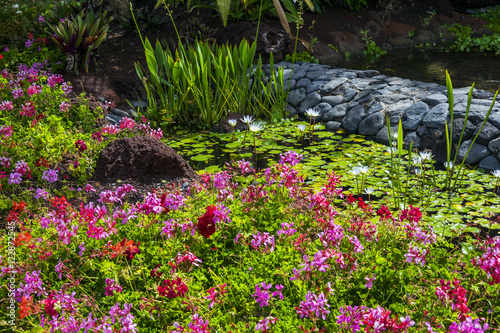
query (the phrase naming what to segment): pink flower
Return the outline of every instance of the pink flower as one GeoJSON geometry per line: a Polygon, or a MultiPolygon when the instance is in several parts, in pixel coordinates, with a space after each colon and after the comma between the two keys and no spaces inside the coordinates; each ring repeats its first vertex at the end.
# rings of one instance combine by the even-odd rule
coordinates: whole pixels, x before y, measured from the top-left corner
{"type": "Polygon", "coordinates": [[[367,282],[365,285],[365,288],[371,289],[373,286],[373,282],[376,278],[376,276],[375,276],[371,278],[369,278],[368,276],[364,278],[367,282]]]}
{"type": "Polygon", "coordinates": [[[68,111],[71,106],[71,104],[67,102],[63,101],[59,106],[59,110],[64,113],[68,111]]]}
{"type": "Polygon", "coordinates": [[[34,83],[28,88],[28,90],[27,91],[30,96],[38,94],[42,92],[42,88],[41,86],[34,83]]]}
{"type": "Polygon", "coordinates": [[[0,109],[1,111],[5,111],[14,109],[13,105],[11,101],[2,101],[4,102],[0,103],[0,109]]]}

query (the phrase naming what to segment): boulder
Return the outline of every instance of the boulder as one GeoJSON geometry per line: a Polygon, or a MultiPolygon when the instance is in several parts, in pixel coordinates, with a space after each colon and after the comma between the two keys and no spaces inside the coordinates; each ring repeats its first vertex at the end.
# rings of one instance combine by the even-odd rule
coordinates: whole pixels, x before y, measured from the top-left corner
{"type": "Polygon", "coordinates": [[[472,165],[478,163],[487,156],[491,155],[491,151],[486,146],[476,143],[473,144],[467,156],[466,155],[472,140],[465,140],[461,145],[458,152],[458,158],[461,162],[465,157],[465,162],[472,165]]]}
{"type": "Polygon", "coordinates": [[[352,134],[355,133],[359,125],[363,119],[365,115],[365,111],[364,107],[360,105],[361,106],[357,106],[350,110],[342,120],[342,125],[345,131],[352,134]]]}

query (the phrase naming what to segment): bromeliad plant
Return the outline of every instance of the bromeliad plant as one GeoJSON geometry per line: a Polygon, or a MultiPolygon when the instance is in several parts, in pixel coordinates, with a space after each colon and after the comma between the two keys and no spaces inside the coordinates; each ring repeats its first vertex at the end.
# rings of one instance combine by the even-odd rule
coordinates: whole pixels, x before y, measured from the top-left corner
{"type": "Polygon", "coordinates": [[[102,13],[96,12],[92,9],[83,9],[78,15],[69,17],[65,19],[56,26],[50,26],[54,33],[51,38],[63,51],[74,58],[74,72],[78,75],[78,69],[81,59],[87,72],[92,52],[98,48],[106,37],[112,17],[107,18],[107,12],[102,13]]]}
{"type": "MultiPolygon", "coordinates": [[[[485,332],[499,328],[500,301],[497,297],[500,279],[496,266],[499,262],[500,238],[473,240],[455,245],[433,233],[433,229],[422,224],[422,212],[412,205],[395,216],[385,205],[374,208],[358,197],[344,196],[339,177],[331,172],[317,192],[307,187],[299,172],[302,156],[290,151],[281,155],[280,162],[266,169],[263,176],[258,175],[248,162],[240,161],[223,172],[203,175],[186,193],[169,185],[146,194],[143,200],[134,204],[127,201],[135,189],[130,184],[96,194],[98,201],[72,205],[65,198],[44,192],[45,208],[37,207],[37,214],[24,202],[14,201],[8,217],[22,229],[12,242],[16,249],[16,264],[2,270],[2,276],[17,276],[14,299],[17,304],[18,326],[24,330],[53,329],[65,327],[92,332],[119,330],[133,332],[165,330],[172,332],[248,331],[325,332],[379,332],[381,327],[392,332],[485,332]]],[[[8,302],[2,301],[0,311],[5,312],[8,302]]],[[[86,192],[95,192],[94,188],[88,184],[86,192]]],[[[6,248],[1,249],[2,258],[6,258],[6,248]]]]}

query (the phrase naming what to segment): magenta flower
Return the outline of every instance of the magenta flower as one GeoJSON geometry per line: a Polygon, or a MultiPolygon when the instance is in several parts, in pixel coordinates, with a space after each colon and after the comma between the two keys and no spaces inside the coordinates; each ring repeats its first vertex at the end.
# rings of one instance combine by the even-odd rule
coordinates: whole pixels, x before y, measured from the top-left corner
{"type": "Polygon", "coordinates": [[[9,185],[16,184],[20,184],[22,175],[21,174],[17,172],[14,172],[10,174],[9,179],[8,181],[9,185]]]}
{"type": "Polygon", "coordinates": [[[106,284],[105,289],[105,295],[108,296],[113,296],[114,291],[118,292],[118,293],[122,292],[122,287],[119,285],[112,279],[107,278],[105,281],[106,284]]]}
{"type": "Polygon", "coordinates": [[[365,288],[371,289],[373,286],[373,282],[376,278],[376,276],[375,276],[371,278],[369,278],[368,276],[364,278],[367,282],[365,285],[365,288]]]}
{"type": "Polygon", "coordinates": [[[64,101],[59,105],[59,110],[64,113],[68,111],[71,105],[71,104],[64,101]]]}
{"type": "Polygon", "coordinates": [[[324,307],[330,307],[323,293],[320,293],[318,296],[310,291],[309,290],[305,297],[305,301],[301,301],[300,306],[295,308],[300,317],[301,318],[305,317],[309,318],[314,316],[318,318],[320,317],[324,320],[326,320],[326,315],[331,312],[324,307]]]}
{"type": "Polygon", "coordinates": [[[79,150],[77,151],[83,152],[88,149],[87,148],[87,147],[84,141],[80,140],[77,140],[75,143],[75,147],[79,150]]]}
{"type": "Polygon", "coordinates": [[[42,176],[42,179],[46,180],[50,183],[53,183],[57,181],[57,176],[58,178],[57,171],[57,170],[50,169],[46,171],[45,171],[42,176]]]}
{"type": "Polygon", "coordinates": [[[269,305],[268,301],[270,300],[270,296],[271,296],[268,290],[272,287],[272,284],[267,284],[264,282],[260,282],[262,283],[255,286],[256,292],[251,296],[256,300],[257,304],[258,302],[260,307],[268,306],[269,305]]]}
{"type": "Polygon", "coordinates": [[[1,111],[5,111],[14,109],[13,105],[11,101],[2,101],[4,102],[0,103],[0,109],[1,111]]]}
{"type": "Polygon", "coordinates": [[[40,23],[45,23],[45,20],[43,16],[41,15],[39,15],[38,20],[40,23]]]}
{"type": "Polygon", "coordinates": [[[420,263],[422,267],[425,265],[426,255],[428,251],[426,249],[422,250],[417,246],[410,246],[409,252],[405,254],[406,262],[411,263],[414,261],[415,265],[416,264],[420,263]]]}
{"type": "Polygon", "coordinates": [[[24,94],[23,90],[21,88],[17,88],[17,89],[12,90],[13,98],[16,99],[17,99],[23,96],[24,94]]]}
{"type": "Polygon", "coordinates": [[[44,189],[37,188],[34,197],[36,199],[42,198],[45,199],[47,199],[49,193],[44,189]]]}

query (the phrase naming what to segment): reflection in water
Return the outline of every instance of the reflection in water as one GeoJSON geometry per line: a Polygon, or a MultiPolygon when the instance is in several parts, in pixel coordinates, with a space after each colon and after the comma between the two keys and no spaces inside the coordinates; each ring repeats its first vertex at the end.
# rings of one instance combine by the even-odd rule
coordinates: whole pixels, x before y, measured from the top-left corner
{"type": "Polygon", "coordinates": [[[468,53],[434,53],[424,52],[417,50],[406,50],[393,52],[386,54],[374,63],[369,64],[363,59],[352,59],[338,64],[335,66],[356,69],[375,69],[379,71],[383,74],[427,82],[434,82],[445,86],[445,72],[447,69],[450,74],[453,84],[456,88],[469,86],[475,82],[475,87],[479,89],[483,89],[491,91],[495,91],[500,88],[500,56],[496,56],[492,54],[468,53]]]}

